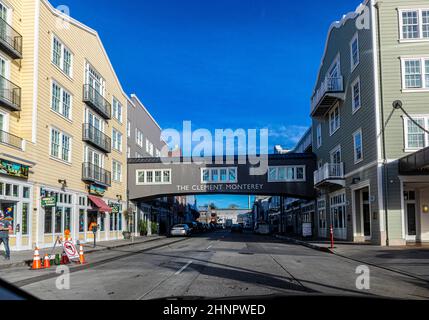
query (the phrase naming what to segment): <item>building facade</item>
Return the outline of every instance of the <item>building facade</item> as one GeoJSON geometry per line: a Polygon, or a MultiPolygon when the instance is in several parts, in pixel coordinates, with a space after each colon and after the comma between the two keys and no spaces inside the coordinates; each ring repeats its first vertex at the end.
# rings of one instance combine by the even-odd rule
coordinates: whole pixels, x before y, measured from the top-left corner
{"type": "Polygon", "coordinates": [[[427,106],[429,99],[428,79],[429,65],[429,4],[423,0],[407,0],[377,1],[371,0],[364,3],[355,12],[345,15],[341,21],[333,23],[329,31],[324,53],[311,102],[313,149],[318,159],[318,169],[315,174],[315,186],[318,190],[317,208],[318,230],[319,236],[326,236],[328,226],[333,225],[335,238],[357,242],[369,241],[374,244],[402,245],[408,242],[429,241],[429,218],[424,205],[429,200],[427,192],[429,186],[426,176],[406,175],[399,172],[399,159],[427,146],[427,106]],[[402,110],[394,101],[402,101],[402,110]]]}
{"type": "Polygon", "coordinates": [[[70,230],[74,240],[92,241],[94,235],[89,225],[94,221],[99,227],[96,234],[98,240],[120,239],[125,225],[123,210],[126,205],[126,126],[128,97],[123,90],[96,31],[69,17],[64,15],[45,0],[11,0],[0,2],[2,31],[3,43],[0,47],[0,62],[3,73],[4,96],[0,103],[1,142],[0,147],[0,203],[2,211],[7,212],[13,221],[12,250],[32,249],[37,244],[40,248],[53,246],[58,236],[63,235],[65,230],[70,230]]]}

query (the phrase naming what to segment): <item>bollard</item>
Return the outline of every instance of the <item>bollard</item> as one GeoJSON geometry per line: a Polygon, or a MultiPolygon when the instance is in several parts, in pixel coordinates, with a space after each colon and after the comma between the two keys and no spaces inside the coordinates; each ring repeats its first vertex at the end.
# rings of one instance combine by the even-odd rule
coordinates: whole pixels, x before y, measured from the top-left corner
{"type": "Polygon", "coordinates": [[[334,234],[333,227],[331,224],[330,229],[330,237],[331,247],[329,248],[333,249],[334,247],[334,234]]]}

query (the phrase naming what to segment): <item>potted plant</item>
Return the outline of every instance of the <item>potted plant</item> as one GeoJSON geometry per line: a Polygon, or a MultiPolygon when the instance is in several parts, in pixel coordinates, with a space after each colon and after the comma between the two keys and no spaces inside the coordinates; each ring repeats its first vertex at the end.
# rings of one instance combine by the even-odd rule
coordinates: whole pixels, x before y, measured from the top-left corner
{"type": "Polygon", "coordinates": [[[148,227],[147,229],[148,225],[147,227],[147,221],[143,220],[140,220],[138,228],[139,230],[140,235],[142,236],[146,236],[147,235],[148,227]]]}
{"type": "Polygon", "coordinates": [[[128,208],[128,210],[124,210],[123,214],[127,222],[127,228],[126,230],[122,232],[124,239],[131,239],[130,222],[131,218],[133,214],[133,212],[131,208],[128,208]]]}
{"type": "Polygon", "coordinates": [[[151,229],[152,235],[157,234],[158,234],[159,230],[158,229],[158,223],[152,222],[151,225],[151,229]]]}

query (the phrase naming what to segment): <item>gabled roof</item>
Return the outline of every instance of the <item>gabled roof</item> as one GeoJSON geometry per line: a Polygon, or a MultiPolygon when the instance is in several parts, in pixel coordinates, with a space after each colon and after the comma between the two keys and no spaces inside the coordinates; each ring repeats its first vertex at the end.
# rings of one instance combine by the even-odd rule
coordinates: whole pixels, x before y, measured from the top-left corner
{"type": "Polygon", "coordinates": [[[117,83],[123,95],[128,98],[128,96],[123,89],[123,88],[115,71],[108,55],[97,31],[89,27],[77,20],[65,14],[59,10],[53,7],[51,3],[47,0],[38,0],[45,4],[52,14],[63,19],[68,22],[77,27],[95,36],[98,41],[104,55],[107,61],[117,83]]]}
{"type": "Polygon", "coordinates": [[[319,81],[320,74],[321,72],[327,51],[331,34],[334,29],[339,29],[346,24],[349,20],[354,19],[362,13],[363,9],[363,7],[369,5],[367,4],[371,2],[371,0],[366,0],[358,6],[355,11],[345,14],[340,21],[336,21],[332,23],[328,31],[328,32],[325,44],[324,53],[323,53],[318,73],[316,80],[315,86],[313,90],[312,96],[314,95],[317,90],[317,85],[319,81]]]}

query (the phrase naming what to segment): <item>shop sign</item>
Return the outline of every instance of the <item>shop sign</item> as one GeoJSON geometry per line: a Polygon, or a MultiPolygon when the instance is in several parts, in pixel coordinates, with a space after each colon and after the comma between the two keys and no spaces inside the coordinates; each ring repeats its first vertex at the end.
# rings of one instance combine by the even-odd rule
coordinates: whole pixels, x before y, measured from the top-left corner
{"type": "Polygon", "coordinates": [[[98,196],[103,197],[106,191],[106,189],[95,185],[89,185],[89,192],[91,195],[95,195],[98,196]]]}
{"type": "Polygon", "coordinates": [[[41,199],[41,203],[42,207],[55,207],[57,202],[57,200],[55,196],[51,196],[49,197],[44,197],[41,199]]]}
{"type": "Polygon", "coordinates": [[[2,159],[0,159],[0,173],[3,174],[14,177],[28,179],[29,175],[29,166],[27,166],[2,159]]]}
{"type": "Polygon", "coordinates": [[[109,205],[112,209],[112,213],[115,214],[119,213],[121,209],[121,205],[116,203],[113,203],[109,201],[109,205]]]}

